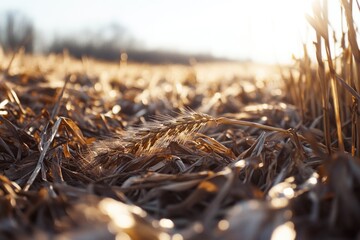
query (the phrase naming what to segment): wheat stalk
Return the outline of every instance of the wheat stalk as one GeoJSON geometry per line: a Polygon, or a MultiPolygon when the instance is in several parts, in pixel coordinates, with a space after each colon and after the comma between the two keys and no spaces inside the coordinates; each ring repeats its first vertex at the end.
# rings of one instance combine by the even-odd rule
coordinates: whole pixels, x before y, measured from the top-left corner
{"type": "Polygon", "coordinates": [[[119,136],[95,143],[92,149],[92,158],[95,158],[100,155],[115,155],[120,152],[123,154],[132,154],[136,156],[140,156],[153,153],[165,148],[169,145],[170,142],[177,142],[182,144],[189,140],[191,140],[193,135],[200,131],[206,126],[229,125],[247,126],[248,127],[258,128],[269,131],[278,131],[289,135],[293,134],[291,131],[275,127],[259,124],[257,123],[222,117],[213,117],[206,114],[194,112],[194,111],[185,110],[177,117],[162,116],[157,118],[153,122],[144,124],[143,126],[130,128],[119,136]]]}
{"type": "Polygon", "coordinates": [[[222,117],[213,117],[206,114],[199,113],[187,110],[182,112],[177,118],[166,116],[158,117],[153,122],[147,123],[140,127],[135,127],[127,129],[124,133],[99,141],[95,142],[82,159],[82,163],[85,171],[89,171],[94,175],[103,174],[107,170],[124,162],[128,162],[129,160],[143,157],[160,152],[168,147],[171,142],[176,142],[182,144],[193,139],[199,131],[206,126],[229,125],[242,126],[262,129],[268,131],[277,131],[289,136],[293,139],[304,140],[304,137],[298,134],[292,129],[287,130],[280,128],[264,125],[257,123],[222,117]]]}
{"type": "Polygon", "coordinates": [[[98,174],[104,169],[110,166],[117,165],[120,160],[133,156],[139,157],[158,152],[168,146],[170,142],[174,142],[183,143],[193,138],[192,135],[198,132],[204,127],[215,123],[216,119],[208,115],[186,110],[179,116],[175,118],[167,116],[163,116],[157,117],[152,123],[147,123],[140,127],[133,127],[128,129],[122,133],[99,141],[96,141],[86,153],[82,159],[82,164],[85,170],[86,171],[90,171],[94,174],[98,174]]]}
{"type": "Polygon", "coordinates": [[[208,115],[191,111],[183,111],[183,114],[175,118],[165,116],[159,117],[154,122],[146,124],[141,127],[128,130],[123,137],[126,152],[141,156],[144,153],[151,153],[157,151],[157,150],[167,146],[171,142],[183,143],[192,138],[191,135],[199,131],[205,126],[216,122],[216,119],[208,115]]]}

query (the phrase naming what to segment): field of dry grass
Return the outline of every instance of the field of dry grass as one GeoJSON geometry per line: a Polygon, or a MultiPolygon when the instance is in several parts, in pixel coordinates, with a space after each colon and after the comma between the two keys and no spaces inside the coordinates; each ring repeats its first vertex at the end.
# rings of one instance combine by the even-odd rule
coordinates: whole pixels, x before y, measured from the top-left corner
{"type": "Polygon", "coordinates": [[[294,67],[274,66],[246,63],[198,63],[190,66],[176,65],[152,65],[129,63],[107,63],[87,58],[78,61],[67,55],[32,56],[21,53],[0,55],[0,239],[9,239],[175,239],[355,239],[360,237],[358,225],[360,218],[360,137],[359,124],[360,55],[348,1],[343,0],[344,18],[349,25],[343,35],[342,53],[334,57],[330,47],[331,41],[327,26],[326,5],[314,9],[315,15],[308,19],[317,33],[316,49],[317,61],[310,60],[306,47],[304,59],[297,59],[294,67]]]}
{"type": "Polygon", "coordinates": [[[2,238],[42,237],[55,237],[60,239],[111,238],[115,235],[135,239],[194,239],[201,237],[220,239],[233,239],[239,236],[249,239],[272,236],[278,231],[285,231],[290,239],[296,231],[297,237],[312,238],[332,235],[349,236],[354,233],[358,216],[356,192],[330,179],[331,174],[340,181],[357,181],[358,162],[346,154],[327,155],[325,144],[317,144],[316,138],[322,142],[323,133],[313,122],[301,123],[301,113],[290,101],[277,67],[252,64],[199,64],[192,66],[169,65],[165,66],[102,63],[91,59],[75,60],[68,56],[37,56],[17,55],[7,71],[11,55],[3,58],[2,65],[0,110],[1,156],[1,197],[4,204],[2,238]],[[341,213],[353,219],[343,223],[341,213]],[[337,193],[345,198],[336,200],[337,193]],[[333,224],[341,226],[332,229],[333,224]]]}

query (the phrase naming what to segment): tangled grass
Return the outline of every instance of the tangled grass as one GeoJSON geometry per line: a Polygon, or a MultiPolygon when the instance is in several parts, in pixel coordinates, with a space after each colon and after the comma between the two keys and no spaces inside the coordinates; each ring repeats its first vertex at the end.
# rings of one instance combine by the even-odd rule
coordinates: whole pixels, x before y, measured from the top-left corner
{"type": "Polygon", "coordinates": [[[309,21],[317,32],[316,52],[317,64],[312,64],[305,47],[305,58],[297,60],[298,69],[282,68],[282,77],[268,71],[265,79],[254,76],[256,65],[237,64],[230,65],[210,64],[190,66],[153,66],[133,64],[121,65],[104,63],[85,58],[80,61],[65,55],[41,57],[18,54],[2,56],[0,63],[0,239],[31,239],[35,238],[74,239],[255,239],[319,239],[330,238],[353,239],[359,236],[360,207],[359,112],[359,52],[349,2],[343,0],[342,6],[349,30],[344,36],[343,54],[334,59],[331,53],[325,6],[318,5],[309,21]],[[326,45],[327,66],[323,63],[322,44],[326,45]]]}

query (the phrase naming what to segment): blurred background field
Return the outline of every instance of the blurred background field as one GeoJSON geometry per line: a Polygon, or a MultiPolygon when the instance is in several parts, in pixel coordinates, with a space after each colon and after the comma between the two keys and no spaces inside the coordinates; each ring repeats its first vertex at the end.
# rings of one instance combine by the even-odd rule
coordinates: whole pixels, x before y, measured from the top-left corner
{"type": "MultiPolygon", "coordinates": [[[[169,61],[166,56],[172,53],[183,57],[184,54],[192,55],[209,60],[213,57],[217,58],[268,63],[290,63],[292,53],[298,56],[302,55],[302,42],[308,42],[307,36],[312,36],[312,32],[307,30],[307,25],[304,15],[311,7],[311,1],[288,1],[280,0],[266,1],[262,0],[252,1],[238,1],[230,0],[223,2],[214,0],[208,1],[176,1],[168,2],[159,0],[150,2],[142,0],[132,1],[94,1],[90,3],[86,1],[64,1],[55,3],[39,0],[32,2],[17,0],[13,1],[2,1],[0,8],[1,23],[0,28],[2,45],[12,49],[17,45],[23,44],[28,51],[32,51],[46,53],[50,51],[61,52],[63,48],[67,48],[74,56],[88,55],[113,60],[117,58],[120,51],[129,53],[129,59],[140,61],[139,52],[143,54],[150,52],[153,59],[157,57],[152,53],[165,54],[160,62],[169,61]]],[[[336,19],[340,16],[336,5],[330,1],[331,13],[331,19],[336,19]]],[[[183,58],[181,63],[187,62],[183,58]]]]}

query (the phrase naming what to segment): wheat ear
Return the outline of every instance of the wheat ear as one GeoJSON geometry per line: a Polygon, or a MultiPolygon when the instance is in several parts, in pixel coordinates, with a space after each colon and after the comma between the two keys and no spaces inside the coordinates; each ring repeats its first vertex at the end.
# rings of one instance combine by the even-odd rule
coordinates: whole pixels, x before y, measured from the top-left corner
{"type": "Polygon", "coordinates": [[[144,153],[149,153],[157,151],[158,149],[166,147],[169,143],[174,141],[176,142],[183,143],[191,138],[191,135],[201,130],[205,126],[216,122],[215,118],[208,115],[190,111],[186,111],[181,115],[175,118],[167,117],[161,117],[151,123],[146,124],[142,127],[130,129],[126,132],[122,139],[124,143],[126,152],[141,156],[144,153]]]}
{"type": "Polygon", "coordinates": [[[117,155],[120,151],[123,154],[132,154],[136,156],[140,156],[156,152],[167,147],[170,142],[174,142],[183,143],[192,139],[192,135],[198,132],[205,126],[218,125],[234,125],[258,128],[269,131],[276,131],[291,135],[292,131],[279,128],[246,121],[244,121],[222,117],[213,117],[206,114],[199,113],[192,111],[183,111],[182,114],[175,118],[163,116],[158,118],[152,122],[147,123],[140,127],[135,127],[129,129],[119,136],[95,143],[92,148],[90,159],[95,160],[98,156],[111,155],[117,155]]]}

